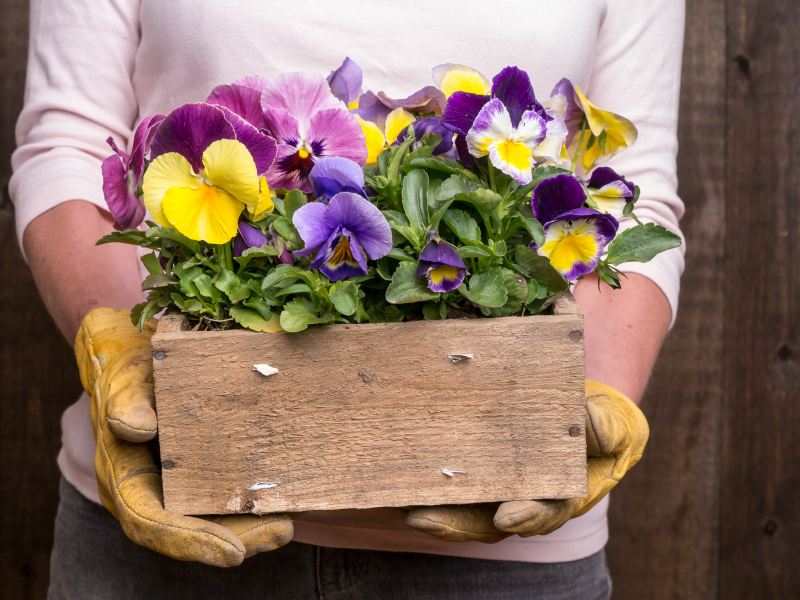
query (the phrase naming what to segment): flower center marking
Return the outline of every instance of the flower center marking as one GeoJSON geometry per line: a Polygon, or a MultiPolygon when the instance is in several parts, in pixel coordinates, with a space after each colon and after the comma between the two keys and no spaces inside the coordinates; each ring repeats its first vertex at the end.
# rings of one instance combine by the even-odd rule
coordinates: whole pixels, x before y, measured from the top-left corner
{"type": "Polygon", "coordinates": [[[331,257],[327,262],[331,268],[335,268],[345,263],[356,266],[358,264],[353,256],[349,240],[346,236],[342,236],[337,244],[331,257]]]}

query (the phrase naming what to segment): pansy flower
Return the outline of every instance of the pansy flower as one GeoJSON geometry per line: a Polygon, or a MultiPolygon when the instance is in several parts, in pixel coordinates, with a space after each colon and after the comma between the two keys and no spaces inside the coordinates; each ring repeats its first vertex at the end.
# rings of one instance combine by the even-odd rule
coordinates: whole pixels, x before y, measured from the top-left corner
{"type": "Polygon", "coordinates": [[[358,108],[363,78],[362,72],[359,66],[347,56],[341,66],[330,74],[326,79],[329,85],[332,94],[337,98],[343,102],[348,109],[354,109],[358,108]]]}
{"type": "MultiPolygon", "coordinates": [[[[415,120],[412,125],[416,142],[415,147],[425,134],[429,133],[441,135],[443,140],[434,148],[433,155],[435,156],[444,155],[450,152],[454,146],[454,133],[443,125],[440,117],[431,116],[415,120]]],[[[400,144],[405,141],[407,134],[407,129],[403,129],[398,135],[395,144],[400,144]]]]}
{"type": "Polygon", "coordinates": [[[545,242],[541,247],[531,244],[541,256],[547,257],[554,268],[566,279],[571,281],[594,270],[607,244],[614,240],[619,224],[613,216],[583,206],[587,197],[581,183],[573,176],[563,174],[541,181],[534,190],[531,204],[534,215],[544,226],[545,242]]]}
{"type": "Polygon", "coordinates": [[[366,164],[376,164],[378,156],[385,148],[395,143],[401,133],[416,120],[414,116],[403,108],[397,108],[385,114],[381,111],[369,111],[370,119],[365,119],[357,112],[356,117],[363,130],[368,154],[366,164]]]}
{"type": "Polygon", "coordinates": [[[426,276],[429,289],[434,292],[451,292],[460,286],[468,272],[462,259],[455,248],[440,238],[435,230],[431,230],[428,242],[420,254],[420,260],[417,271],[416,278],[426,276]]]}
{"type": "Polygon", "coordinates": [[[329,203],[311,202],[298,209],[293,216],[293,222],[305,244],[304,250],[294,252],[298,256],[306,256],[318,252],[309,268],[320,270],[332,283],[346,278],[367,275],[367,257],[376,260],[386,255],[392,247],[392,238],[390,226],[378,208],[359,195],[348,192],[342,192],[333,197],[329,203]]]}
{"type": "MultiPolygon", "coordinates": [[[[266,245],[275,246],[277,235],[267,236],[260,229],[245,222],[238,223],[238,232],[234,240],[232,255],[234,258],[239,257],[249,248],[259,248],[266,245]]],[[[292,255],[286,248],[284,243],[282,255],[275,257],[278,263],[294,265],[294,259],[292,255]]]]}
{"type": "Polygon", "coordinates": [[[363,166],[367,158],[365,138],[358,122],[332,93],[326,80],[319,75],[303,72],[282,75],[265,83],[261,98],[261,103],[266,123],[266,129],[278,142],[277,158],[267,174],[268,183],[275,188],[299,189],[307,193],[312,191],[308,176],[317,160],[327,156],[345,157],[363,166]]]}
{"type": "Polygon", "coordinates": [[[464,65],[447,63],[439,65],[433,69],[433,78],[436,85],[445,95],[447,99],[454,93],[460,91],[480,95],[487,96],[491,94],[492,86],[491,82],[478,71],[470,67],[464,65]]]}
{"type": "Polygon", "coordinates": [[[102,164],[103,186],[104,196],[110,211],[115,220],[114,228],[120,230],[138,227],[144,219],[146,211],[144,202],[136,193],[141,182],[145,167],[145,159],[149,153],[152,140],[158,127],[165,117],[159,114],[146,117],[139,125],[135,133],[131,155],[121,151],[111,136],[106,140],[115,153],[104,160],[102,164]]]}
{"type": "Polygon", "coordinates": [[[156,221],[161,225],[174,227],[189,238],[215,244],[225,243],[236,235],[239,216],[246,206],[256,213],[260,203],[261,186],[259,180],[259,171],[266,171],[276,155],[276,142],[224,108],[203,103],[182,105],[165,118],[158,129],[151,146],[151,162],[143,178],[144,203],[156,221]]]}
{"type": "Polygon", "coordinates": [[[589,194],[600,212],[608,213],[618,220],[622,218],[625,206],[634,199],[635,185],[609,167],[600,167],[594,170],[587,186],[589,194]]]}
{"type": "Polygon", "coordinates": [[[558,82],[553,90],[552,95],[563,95],[566,101],[565,120],[568,128],[567,147],[571,156],[576,152],[582,126],[585,120],[589,130],[585,134],[579,164],[586,174],[596,165],[606,161],[635,143],[638,136],[638,131],[631,121],[617,114],[597,108],[594,104],[588,101],[580,88],[566,78],[558,82]]]}
{"type": "Polygon", "coordinates": [[[532,170],[537,160],[557,160],[567,131],[562,118],[554,111],[549,112],[536,100],[528,74],[516,67],[507,67],[493,79],[491,97],[460,91],[454,92],[449,98],[443,118],[444,124],[457,133],[466,136],[466,146],[470,155],[475,157],[488,156],[493,165],[522,184],[530,183],[532,176],[532,170]]]}
{"type": "Polygon", "coordinates": [[[358,194],[366,198],[363,188],[365,184],[363,171],[358,164],[348,159],[340,157],[325,157],[316,162],[309,175],[309,179],[315,198],[327,203],[337,194],[344,191],[358,194]]]}

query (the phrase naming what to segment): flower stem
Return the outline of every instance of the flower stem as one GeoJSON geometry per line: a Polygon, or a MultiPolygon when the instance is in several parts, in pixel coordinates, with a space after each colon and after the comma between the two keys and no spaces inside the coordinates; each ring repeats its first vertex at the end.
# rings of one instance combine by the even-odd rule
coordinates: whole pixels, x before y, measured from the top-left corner
{"type": "Polygon", "coordinates": [[[583,144],[587,122],[584,116],[581,127],[581,131],[577,148],[571,165],[570,172],[574,173],[578,160],[583,144]]]}
{"type": "Polygon", "coordinates": [[[491,190],[496,193],[495,171],[492,163],[490,158],[488,161],[488,168],[490,183],[491,190]]]}

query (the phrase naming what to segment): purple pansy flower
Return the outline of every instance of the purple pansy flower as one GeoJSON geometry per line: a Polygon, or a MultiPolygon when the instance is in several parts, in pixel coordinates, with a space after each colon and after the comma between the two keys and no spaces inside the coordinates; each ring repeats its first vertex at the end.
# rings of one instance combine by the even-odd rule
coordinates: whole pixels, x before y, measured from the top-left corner
{"type": "Polygon", "coordinates": [[[115,219],[114,229],[120,230],[138,227],[144,219],[146,210],[143,199],[136,195],[137,189],[141,183],[145,165],[145,159],[149,153],[153,138],[159,126],[165,117],[160,114],[147,116],[139,125],[134,135],[134,142],[130,156],[119,149],[111,136],[106,140],[116,154],[108,157],[102,162],[103,192],[110,212],[115,219]]]}
{"type": "MultiPolygon", "coordinates": [[[[245,222],[238,223],[238,233],[234,240],[232,255],[234,257],[240,257],[246,249],[255,247],[259,248],[265,245],[275,246],[277,235],[268,237],[260,229],[245,222]]],[[[277,263],[294,265],[294,258],[286,248],[284,243],[282,255],[275,257],[277,263]]]]}
{"type": "Polygon", "coordinates": [[[378,208],[361,196],[348,192],[342,192],[333,197],[328,205],[318,202],[312,202],[303,206],[294,213],[293,222],[305,244],[305,248],[294,255],[305,256],[318,252],[310,268],[319,270],[333,282],[368,274],[365,252],[372,260],[384,257],[392,247],[392,238],[390,226],[378,208]]]}
{"type": "Polygon", "coordinates": [[[340,157],[324,157],[317,161],[309,174],[309,179],[313,191],[314,197],[324,202],[328,202],[337,194],[344,191],[361,195],[365,198],[367,197],[363,189],[365,181],[362,168],[356,163],[346,158],[340,157]]]}
{"type": "Polygon", "coordinates": [[[614,239],[619,225],[618,221],[612,216],[584,206],[586,199],[584,188],[576,178],[570,175],[563,174],[541,181],[534,190],[531,204],[534,216],[544,225],[545,243],[539,248],[532,242],[531,247],[536,248],[539,255],[547,257],[554,268],[566,279],[571,281],[594,270],[607,244],[614,239]]]}
{"type": "Polygon", "coordinates": [[[445,94],[433,86],[426,86],[405,99],[391,99],[383,92],[374,93],[369,91],[362,95],[359,101],[359,107],[355,112],[365,120],[377,123],[385,120],[389,113],[398,108],[423,114],[432,113],[436,116],[441,116],[446,104],[445,94]]]}
{"type": "Polygon", "coordinates": [[[428,281],[428,288],[434,292],[451,292],[460,286],[468,272],[462,259],[455,248],[440,238],[435,230],[431,230],[428,242],[420,255],[420,260],[416,275],[418,279],[424,274],[428,281]]]}
{"type": "MultiPolygon", "coordinates": [[[[442,136],[442,140],[436,147],[433,152],[434,156],[442,155],[451,151],[454,145],[453,136],[453,132],[444,126],[440,117],[435,116],[418,119],[412,123],[415,138],[418,142],[424,135],[428,133],[438,134],[442,136]]],[[[398,136],[395,145],[398,145],[406,140],[406,130],[403,130],[398,136]]]]}
{"type": "Polygon", "coordinates": [[[365,138],[359,123],[332,93],[325,79],[317,74],[301,72],[282,75],[265,83],[261,98],[261,103],[266,123],[266,130],[278,141],[278,157],[266,176],[271,188],[299,189],[307,193],[313,191],[308,176],[317,160],[327,156],[338,156],[347,158],[363,166],[367,158],[365,138]]]}
{"type": "Polygon", "coordinates": [[[600,167],[594,170],[588,184],[588,192],[596,204],[599,211],[610,214],[617,219],[621,219],[626,205],[633,200],[635,192],[635,185],[609,167],[600,167]]]}
{"type": "Polygon", "coordinates": [[[347,108],[356,108],[361,91],[363,76],[359,66],[347,56],[341,66],[330,74],[326,79],[333,95],[344,103],[347,108]]]}

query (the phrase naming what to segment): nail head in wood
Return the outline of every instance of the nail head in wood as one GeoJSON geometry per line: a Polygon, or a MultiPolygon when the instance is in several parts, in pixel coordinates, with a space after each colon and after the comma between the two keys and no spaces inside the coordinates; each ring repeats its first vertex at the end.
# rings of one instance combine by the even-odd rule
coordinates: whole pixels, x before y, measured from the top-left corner
{"type": "Polygon", "coordinates": [[[572,341],[575,342],[579,341],[581,338],[581,332],[577,331],[572,331],[569,336],[572,341]]]}
{"type": "Polygon", "coordinates": [[[581,431],[579,426],[572,426],[569,430],[569,432],[570,436],[574,437],[578,437],[579,436],[581,431]]]}
{"type": "Polygon", "coordinates": [[[166,459],[164,460],[163,460],[161,464],[163,469],[170,470],[168,469],[173,469],[175,465],[174,464],[172,460],[166,459]]]}
{"type": "Polygon", "coordinates": [[[157,351],[154,355],[155,360],[159,360],[160,361],[165,359],[165,352],[161,351],[157,351]]]}

